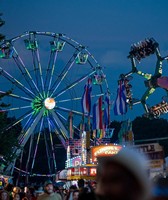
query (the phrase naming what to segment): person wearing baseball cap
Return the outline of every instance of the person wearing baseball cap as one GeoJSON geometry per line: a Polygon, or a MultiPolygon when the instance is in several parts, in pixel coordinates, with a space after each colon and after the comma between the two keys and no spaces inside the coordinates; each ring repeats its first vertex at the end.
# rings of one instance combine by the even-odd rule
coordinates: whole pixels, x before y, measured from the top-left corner
{"type": "Polygon", "coordinates": [[[54,192],[54,188],[53,183],[51,180],[47,180],[46,182],[45,180],[44,187],[44,194],[40,195],[37,200],[62,200],[61,196],[57,193],[54,192]]]}

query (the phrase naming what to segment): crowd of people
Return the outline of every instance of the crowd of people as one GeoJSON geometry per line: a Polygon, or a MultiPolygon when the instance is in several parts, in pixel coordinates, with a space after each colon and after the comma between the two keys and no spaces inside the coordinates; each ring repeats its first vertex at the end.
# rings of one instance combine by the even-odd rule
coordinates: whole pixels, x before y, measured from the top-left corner
{"type": "Polygon", "coordinates": [[[95,181],[94,180],[92,187],[90,183],[91,182],[87,182],[87,187],[85,182],[84,179],[81,179],[77,181],[77,185],[71,185],[68,189],[61,186],[60,187],[56,186],[54,182],[50,180],[45,181],[43,187],[32,187],[34,186],[26,187],[22,188],[22,187],[13,186],[12,184],[8,184],[3,188],[1,188],[0,193],[0,200],[48,200],[78,200],[79,194],[84,193],[92,192],[93,188],[94,190],[94,185],[95,181]]]}
{"type": "Polygon", "coordinates": [[[12,185],[8,185],[0,191],[0,200],[151,200],[168,199],[168,179],[161,177],[156,181],[155,179],[155,185],[152,187],[148,172],[146,169],[146,159],[142,156],[137,151],[127,148],[123,148],[119,153],[113,156],[98,157],[97,174],[96,180],[93,182],[86,181],[83,179],[79,179],[76,185],[72,185],[67,189],[60,187],[56,187],[51,180],[46,180],[43,186],[40,190],[35,190],[35,188],[27,188],[23,191],[20,187],[12,187],[12,185]]]}

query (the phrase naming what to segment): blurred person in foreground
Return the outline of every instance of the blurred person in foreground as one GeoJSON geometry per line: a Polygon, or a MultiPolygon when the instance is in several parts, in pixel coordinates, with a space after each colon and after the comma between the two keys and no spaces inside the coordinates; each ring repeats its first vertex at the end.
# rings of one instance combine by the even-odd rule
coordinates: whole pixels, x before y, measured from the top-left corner
{"type": "Polygon", "coordinates": [[[37,200],[62,200],[61,196],[57,193],[55,191],[54,193],[54,188],[53,184],[51,180],[49,180],[45,182],[44,185],[44,194],[43,194],[39,196],[38,196],[37,200]]]}
{"type": "Polygon", "coordinates": [[[89,200],[93,199],[98,200],[146,200],[150,199],[150,184],[145,166],[146,166],[146,159],[137,152],[135,150],[127,148],[123,148],[119,153],[113,156],[100,157],[98,158],[97,175],[96,182],[97,180],[97,186],[94,192],[79,196],[79,200],[89,200]]]}
{"type": "Polygon", "coordinates": [[[1,190],[0,193],[0,200],[10,200],[10,196],[8,192],[4,190],[1,190]]]}

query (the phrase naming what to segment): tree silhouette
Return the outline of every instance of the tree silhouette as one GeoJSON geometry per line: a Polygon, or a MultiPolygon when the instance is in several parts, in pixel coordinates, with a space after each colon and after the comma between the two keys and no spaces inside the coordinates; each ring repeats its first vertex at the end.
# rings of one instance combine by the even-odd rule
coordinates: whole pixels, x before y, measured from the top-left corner
{"type": "MultiPolygon", "coordinates": [[[[167,120],[162,118],[158,119],[151,119],[144,117],[136,117],[132,122],[132,129],[134,134],[134,138],[135,144],[140,144],[155,143],[159,143],[164,149],[165,156],[168,156],[168,122],[167,120]]],[[[122,122],[114,121],[110,123],[110,128],[114,128],[114,133],[111,141],[114,143],[115,141],[117,144],[118,140],[118,134],[120,130],[122,122]]]]}
{"type": "MultiPolygon", "coordinates": [[[[5,21],[1,19],[2,13],[0,13],[0,27],[4,25],[5,23],[5,21]]],[[[0,42],[5,39],[5,36],[4,35],[0,33],[0,42]]]]}
{"type": "Polygon", "coordinates": [[[157,142],[162,146],[164,147],[165,156],[168,156],[168,138],[166,138],[168,135],[168,121],[165,119],[159,118],[161,119],[153,119],[151,120],[147,118],[143,117],[137,117],[133,122],[133,128],[135,143],[138,144],[150,143],[153,142],[153,143],[157,142]],[[144,140],[148,140],[149,138],[149,142],[144,140]],[[151,138],[151,142],[150,140],[151,138]]]}

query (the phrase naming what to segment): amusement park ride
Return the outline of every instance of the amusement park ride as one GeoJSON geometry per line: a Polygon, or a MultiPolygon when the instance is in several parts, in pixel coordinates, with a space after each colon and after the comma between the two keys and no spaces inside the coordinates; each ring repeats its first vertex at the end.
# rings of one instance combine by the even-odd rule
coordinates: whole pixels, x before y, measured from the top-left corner
{"type": "MultiPolygon", "coordinates": [[[[11,129],[18,124],[21,124],[22,128],[18,141],[20,148],[13,146],[13,154],[16,158],[20,157],[27,142],[31,142],[27,158],[26,166],[24,170],[15,167],[16,159],[6,165],[5,173],[11,174],[16,170],[27,176],[55,176],[57,169],[56,157],[54,149],[53,135],[56,135],[67,150],[67,158],[66,165],[69,175],[69,179],[73,179],[80,178],[79,174],[86,178],[87,177],[95,176],[96,156],[103,155],[112,155],[116,153],[121,149],[120,145],[109,144],[112,134],[109,129],[110,119],[110,109],[111,105],[110,98],[110,93],[106,77],[101,66],[87,48],[79,43],[63,34],[47,32],[30,31],[9,40],[4,40],[0,45],[0,55],[1,61],[0,74],[3,82],[0,93],[3,94],[10,89],[11,93],[6,97],[10,103],[10,106],[0,112],[8,112],[10,116],[15,116],[16,120],[11,123],[5,130],[11,129]],[[39,142],[43,134],[44,136],[46,151],[49,174],[39,174],[33,170],[36,160],[39,142]],[[81,165],[81,171],[76,169],[81,165]],[[53,164],[54,170],[50,169],[53,164]]],[[[162,102],[149,108],[146,103],[149,96],[154,92],[157,87],[163,88],[167,93],[168,87],[168,77],[162,76],[162,62],[168,59],[168,57],[161,57],[159,49],[159,45],[152,37],[132,46],[128,57],[131,61],[132,69],[129,73],[120,75],[120,79],[118,82],[118,91],[116,100],[114,106],[114,113],[118,115],[126,114],[127,107],[131,107],[138,103],[143,105],[147,117],[158,117],[162,114],[168,112],[168,104],[165,97],[162,102]],[[132,74],[137,74],[145,78],[146,91],[140,100],[134,99],[131,93],[131,87],[132,74]],[[137,65],[142,59],[151,55],[155,54],[157,58],[156,68],[154,75],[145,73],[139,70],[137,65]]],[[[129,133],[129,140],[133,142],[133,135],[130,124],[129,133]]],[[[120,132],[120,139],[123,138],[122,132],[120,132]]]]}
{"type": "MultiPolygon", "coordinates": [[[[126,101],[130,108],[135,105],[139,103],[141,103],[145,111],[144,117],[145,116],[151,118],[158,118],[160,115],[168,112],[168,104],[167,100],[168,84],[168,77],[166,76],[162,76],[163,71],[162,70],[162,64],[164,60],[168,60],[168,56],[164,57],[161,56],[159,48],[159,44],[152,38],[150,38],[133,45],[132,44],[128,57],[131,61],[132,66],[132,70],[129,73],[120,75],[120,79],[118,82],[119,86],[118,93],[119,102],[123,98],[119,96],[121,93],[124,97],[123,96],[124,101],[126,101]],[[132,74],[136,74],[143,77],[145,79],[144,83],[147,88],[145,92],[142,97],[138,100],[133,98],[131,92],[132,85],[130,83],[133,77],[130,75],[134,75],[132,74]],[[138,69],[138,65],[142,59],[144,59],[155,53],[157,60],[154,74],[151,74],[143,72],[138,69]],[[149,107],[146,102],[147,102],[149,96],[153,94],[155,92],[156,88],[160,88],[159,87],[165,90],[166,91],[166,95],[161,102],[153,106],[149,107]],[[124,88],[124,93],[122,87],[122,85],[124,88]]],[[[117,107],[115,104],[114,111],[117,115],[119,112],[117,107]]],[[[127,111],[126,106],[122,111],[121,109],[121,114],[125,114],[127,111]]]]}

